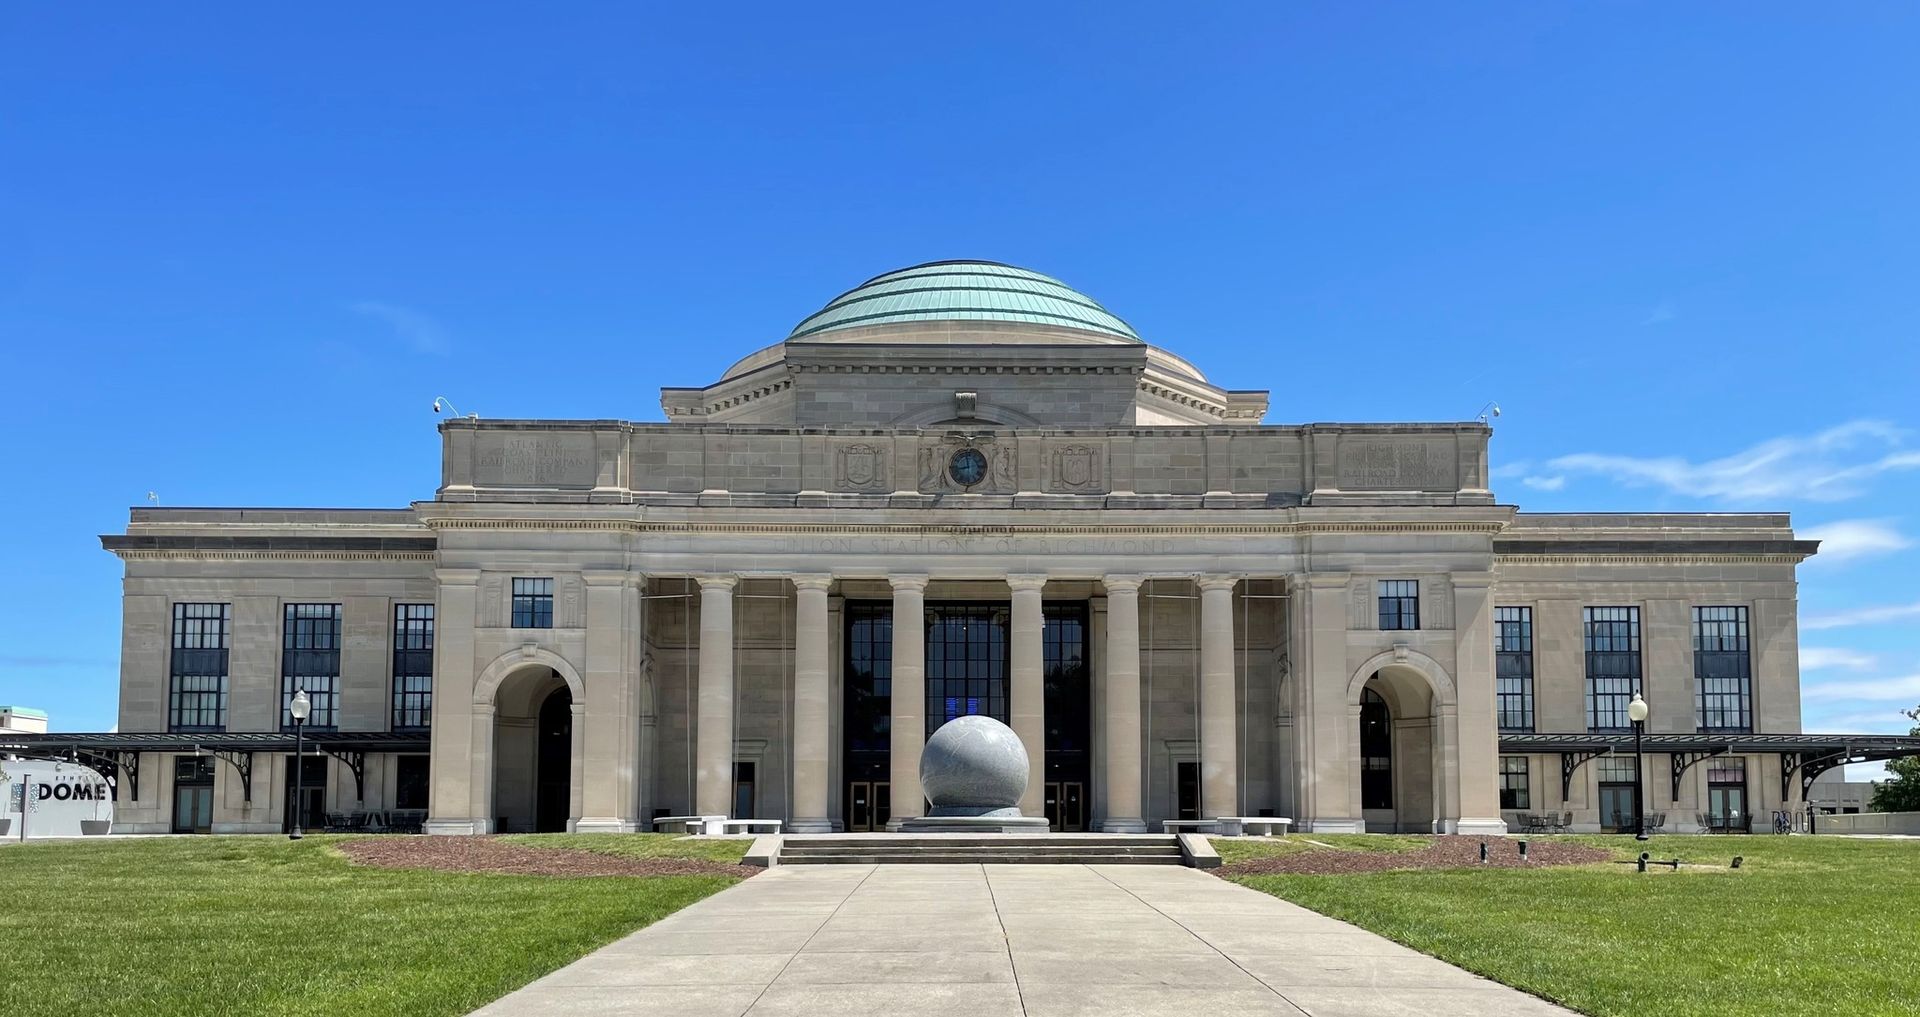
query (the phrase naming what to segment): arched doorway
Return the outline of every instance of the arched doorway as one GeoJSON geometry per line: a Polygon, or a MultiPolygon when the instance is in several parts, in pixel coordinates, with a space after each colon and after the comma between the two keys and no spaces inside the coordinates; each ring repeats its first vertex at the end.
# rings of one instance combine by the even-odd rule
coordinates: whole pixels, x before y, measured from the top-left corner
{"type": "Polygon", "coordinates": [[[564,685],[547,695],[540,709],[537,723],[536,768],[535,832],[566,832],[570,809],[570,785],[572,730],[572,695],[564,685]]]}
{"type": "Polygon", "coordinates": [[[1360,694],[1357,764],[1362,813],[1368,832],[1434,832],[1437,815],[1436,774],[1442,771],[1436,760],[1438,712],[1433,691],[1424,675],[1408,667],[1390,667],[1379,670],[1366,683],[1360,694]]]}
{"type": "Polygon", "coordinates": [[[565,680],[550,666],[535,664],[516,669],[501,680],[495,695],[492,828],[497,832],[565,832],[571,812],[571,777],[573,745],[572,693],[565,680]]]}

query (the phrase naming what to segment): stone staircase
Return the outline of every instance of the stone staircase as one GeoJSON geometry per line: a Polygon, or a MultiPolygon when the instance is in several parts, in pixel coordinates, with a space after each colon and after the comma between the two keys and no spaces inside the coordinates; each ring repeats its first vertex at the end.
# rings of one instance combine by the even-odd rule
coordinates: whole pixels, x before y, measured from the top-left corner
{"type": "Polygon", "coordinates": [[[778,856],[778,865],[871,864],[1063,864],[1188,865],[1176,835],[1055,834],[1051,835],[933,833],[929,834],[872,833],[835,835],[790,835],[783,837],[778,856]]]}

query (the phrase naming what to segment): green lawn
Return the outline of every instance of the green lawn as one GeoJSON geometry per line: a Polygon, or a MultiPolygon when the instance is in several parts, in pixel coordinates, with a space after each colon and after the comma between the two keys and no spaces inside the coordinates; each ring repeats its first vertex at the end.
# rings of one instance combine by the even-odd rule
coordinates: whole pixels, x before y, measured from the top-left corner
{"type": "MultiPolygon", "coordinates": [[[[1920,1014],[1920,842],[1765,836],[1657,837],[1649,845],[1652,855],[1715,866],[1639,875],[1628,865],[1608,864],[1527,870],[1456,869],[1331,876],[1274,875],[1238,877],[1239,882],[1358,925],[1463,967],[1595,1015],[1646,1017],[1920,1014]],[[1746,859],[1738,872],[1725,867],[1735,853],[1746,859]]],[[[1638,852],[1630,837],[1560,837],[1613,850],[1625,859],[1638,852]]]]}
{"type": "MultiPolygon", "coordinates": [[[[213,1014],[458,1015],[737,881],[724,876],[572,879],[380,869],[352,865],[329,845],[343,838],[200,837],[36,844],[0,848],[0,939],[14,983],[3,1011],[11,1017],[85,1014],[148,1017],[213,1014]]],[[[635,852],[668,853],[676,837],[630,837],[635,852]]]]}
{"type": "Polygon", "coordinates": [[[740,863],[751,843],[751,838],[692,838],[677,834],[587,834],[517,834],[500,836],[500,840],[525,846],[573,849],[633,858],[687,858],[733,864],[740,863]]]}

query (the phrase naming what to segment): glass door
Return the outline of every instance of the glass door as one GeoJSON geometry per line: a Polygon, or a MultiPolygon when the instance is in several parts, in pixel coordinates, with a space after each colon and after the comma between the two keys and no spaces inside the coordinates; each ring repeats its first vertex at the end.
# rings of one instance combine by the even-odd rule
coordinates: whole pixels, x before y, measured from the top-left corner
{"type": "Polygon", "coordinates": [[[174,811],[172,829],[173,833],[210,833],[212,820],[215,760],[208,756],[183,756],[175,758],[174,811]]]}
{"type": "Polygon", "coordinates": [[[1599,787],[1600,817],[1601,826],[1608,832],[1632,832],[1635,828],[1635,787],[1631,784],[1606,783],[1599,787]]]}

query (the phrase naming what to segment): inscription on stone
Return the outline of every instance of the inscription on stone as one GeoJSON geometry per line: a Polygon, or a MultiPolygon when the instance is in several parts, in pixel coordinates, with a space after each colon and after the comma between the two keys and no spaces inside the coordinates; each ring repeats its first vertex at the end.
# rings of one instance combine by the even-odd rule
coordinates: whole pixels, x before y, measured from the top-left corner
{"type": "Polygon", "coordinates": [[[486,436],[478,452],[477,473],[481,485],[523,486],[590,486],[594,481],[594,457],[590,436],[534,435],[486,436]]]}
{"type": "Polygon", "coordinates": [[[1343,490],[1450,490],[1454,488],[1452,455],[1447,445],[1418,439],[1393,441],[1349,439],[1341,443],[1339,462],[1339,487],[1343,490]]]}

